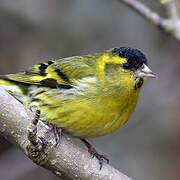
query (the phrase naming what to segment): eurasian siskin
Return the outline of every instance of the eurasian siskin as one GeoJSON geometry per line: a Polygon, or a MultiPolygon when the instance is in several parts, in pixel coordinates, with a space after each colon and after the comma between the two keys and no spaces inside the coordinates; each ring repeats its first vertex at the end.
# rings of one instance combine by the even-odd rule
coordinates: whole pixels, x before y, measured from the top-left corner
{"type": "Polygon", "coordinates": [[[6,90],[26,106],[32,109],[39,108],[41,113],[41,118],[48,123],[61,129],[65,132],[73,136],[80,138],[88,147],[90,152],[98,158],[102,167],[102,158],[107,159],[103,156],[98,154],[88,143],[84,138],[91,138],[105,135],[114,131],[126,123],[135,109],[139,94],[146,80],[146,77],[155,77],[155,74],[147,67],[147,60],[144,54],[139,50],[127,47],[121,47],[119,48],[114,48],[101,53],[87,55],[85,56],[77,56],[65,58],[53,61],[53,60],[33,66],[26,71],[15,74],[0,76],[0,86],[4,87],[6,90]]]}

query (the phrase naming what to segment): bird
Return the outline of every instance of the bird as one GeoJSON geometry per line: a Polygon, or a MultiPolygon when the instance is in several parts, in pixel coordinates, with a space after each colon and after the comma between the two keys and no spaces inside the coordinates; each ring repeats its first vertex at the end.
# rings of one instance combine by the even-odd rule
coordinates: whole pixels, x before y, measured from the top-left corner
{"type": "Polygon", "coordinates": [[[153,78],[157,77],[148,66],[148,61],[145,55],[139,49],[128,47],[116,47],[99,53],[63,58],[56,60],[50,60],[46,62],[35,65],[25,71],[20,72],[16,74],[0,75],[0,85],[18,100],[33,111],[34,109],[39,108],[41,115],[41,119],[48,124],[52,126],[57,142],[60,135],[61,131],[79,139],[86,145],[90,154],[98,159],[101,169],[104,161],[110,162],[104,155],[99,154],[96,150],[85,138],[93,138],[106,135],[113,132],[118,129],[129,120],[137,104],[139,94],[145,83],[148,78],[153,78]]]}

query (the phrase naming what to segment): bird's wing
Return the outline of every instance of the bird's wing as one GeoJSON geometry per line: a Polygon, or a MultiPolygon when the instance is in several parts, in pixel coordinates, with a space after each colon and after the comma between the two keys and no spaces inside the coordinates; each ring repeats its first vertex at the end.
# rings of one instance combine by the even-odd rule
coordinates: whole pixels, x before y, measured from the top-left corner
{"type": "Polygon", "coordinates": [[[32,67],[26,71],[15,74],[11,74],[4,76],[0,76],[0,79],[3,79],[22,83],[40,85],[50,87],[60,87],[69,89],[69,88],[73,87],[75,81],[81,79],[85,77],[89,77],[95,75],[94,68],[93,70],[92,66],[87,63],[87,58],[89,58],[90,57],[82,56],[77,56],[75,57],[71,57],[58,60],[54,61],[50,61],[43,63],[41,63],[32,67]]]}

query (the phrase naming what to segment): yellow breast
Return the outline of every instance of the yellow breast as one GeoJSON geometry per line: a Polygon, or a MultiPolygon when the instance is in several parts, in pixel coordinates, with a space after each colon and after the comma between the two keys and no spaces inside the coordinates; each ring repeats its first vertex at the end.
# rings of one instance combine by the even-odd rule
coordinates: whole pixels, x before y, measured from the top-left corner
{"type": "Polygon", "coordinates": [[[128,98],[124,98],[123,96],[119,95],[119,98],[118,96],[114,97],[110,96],[111,97],[100,97],[96,101],[86,100],[82,100],[78,102],[74,101],[73,103],[73,101],[67,104],[64,104],[63,108],[67,113],[68,111],[68,115],[62,114],[65,112],[61,111],[58,111],[57,118],[54,118],[54,121],[51,121],[51,123],[55,124],[60,127],[61,127],[67,131],[71,134],[78,137],[93,137],[102,136],[106,134],[110,133],[116,130],[121,126],[127,121],[134,110],[137,101],[137,97],[138,96],[134,95],[128,98]],[[71,107],[71,109],[68,108],[71,107]]]}

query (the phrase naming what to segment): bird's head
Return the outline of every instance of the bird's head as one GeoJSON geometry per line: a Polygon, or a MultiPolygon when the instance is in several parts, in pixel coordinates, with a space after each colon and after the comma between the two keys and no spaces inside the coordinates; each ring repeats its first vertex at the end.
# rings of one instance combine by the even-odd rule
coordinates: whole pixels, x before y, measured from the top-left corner
{"type": "Polygon", "coordinates": [[[148,66],[148,64],[147,60],[145,56],[140,50],[128,47],[122,47],[118,48],[114,48],[110,50],[103,54],[102,55],[100,63],[99,61],[99,66],[100,78],[104,81],[109,79],[113,83],[119,82],[121,86],[123,83],[128,86],[132,84],[137,89],[141,87],[145,79],[149,77],[150,78],[154,78],[157,76],[151,70],[148,66]]]}

